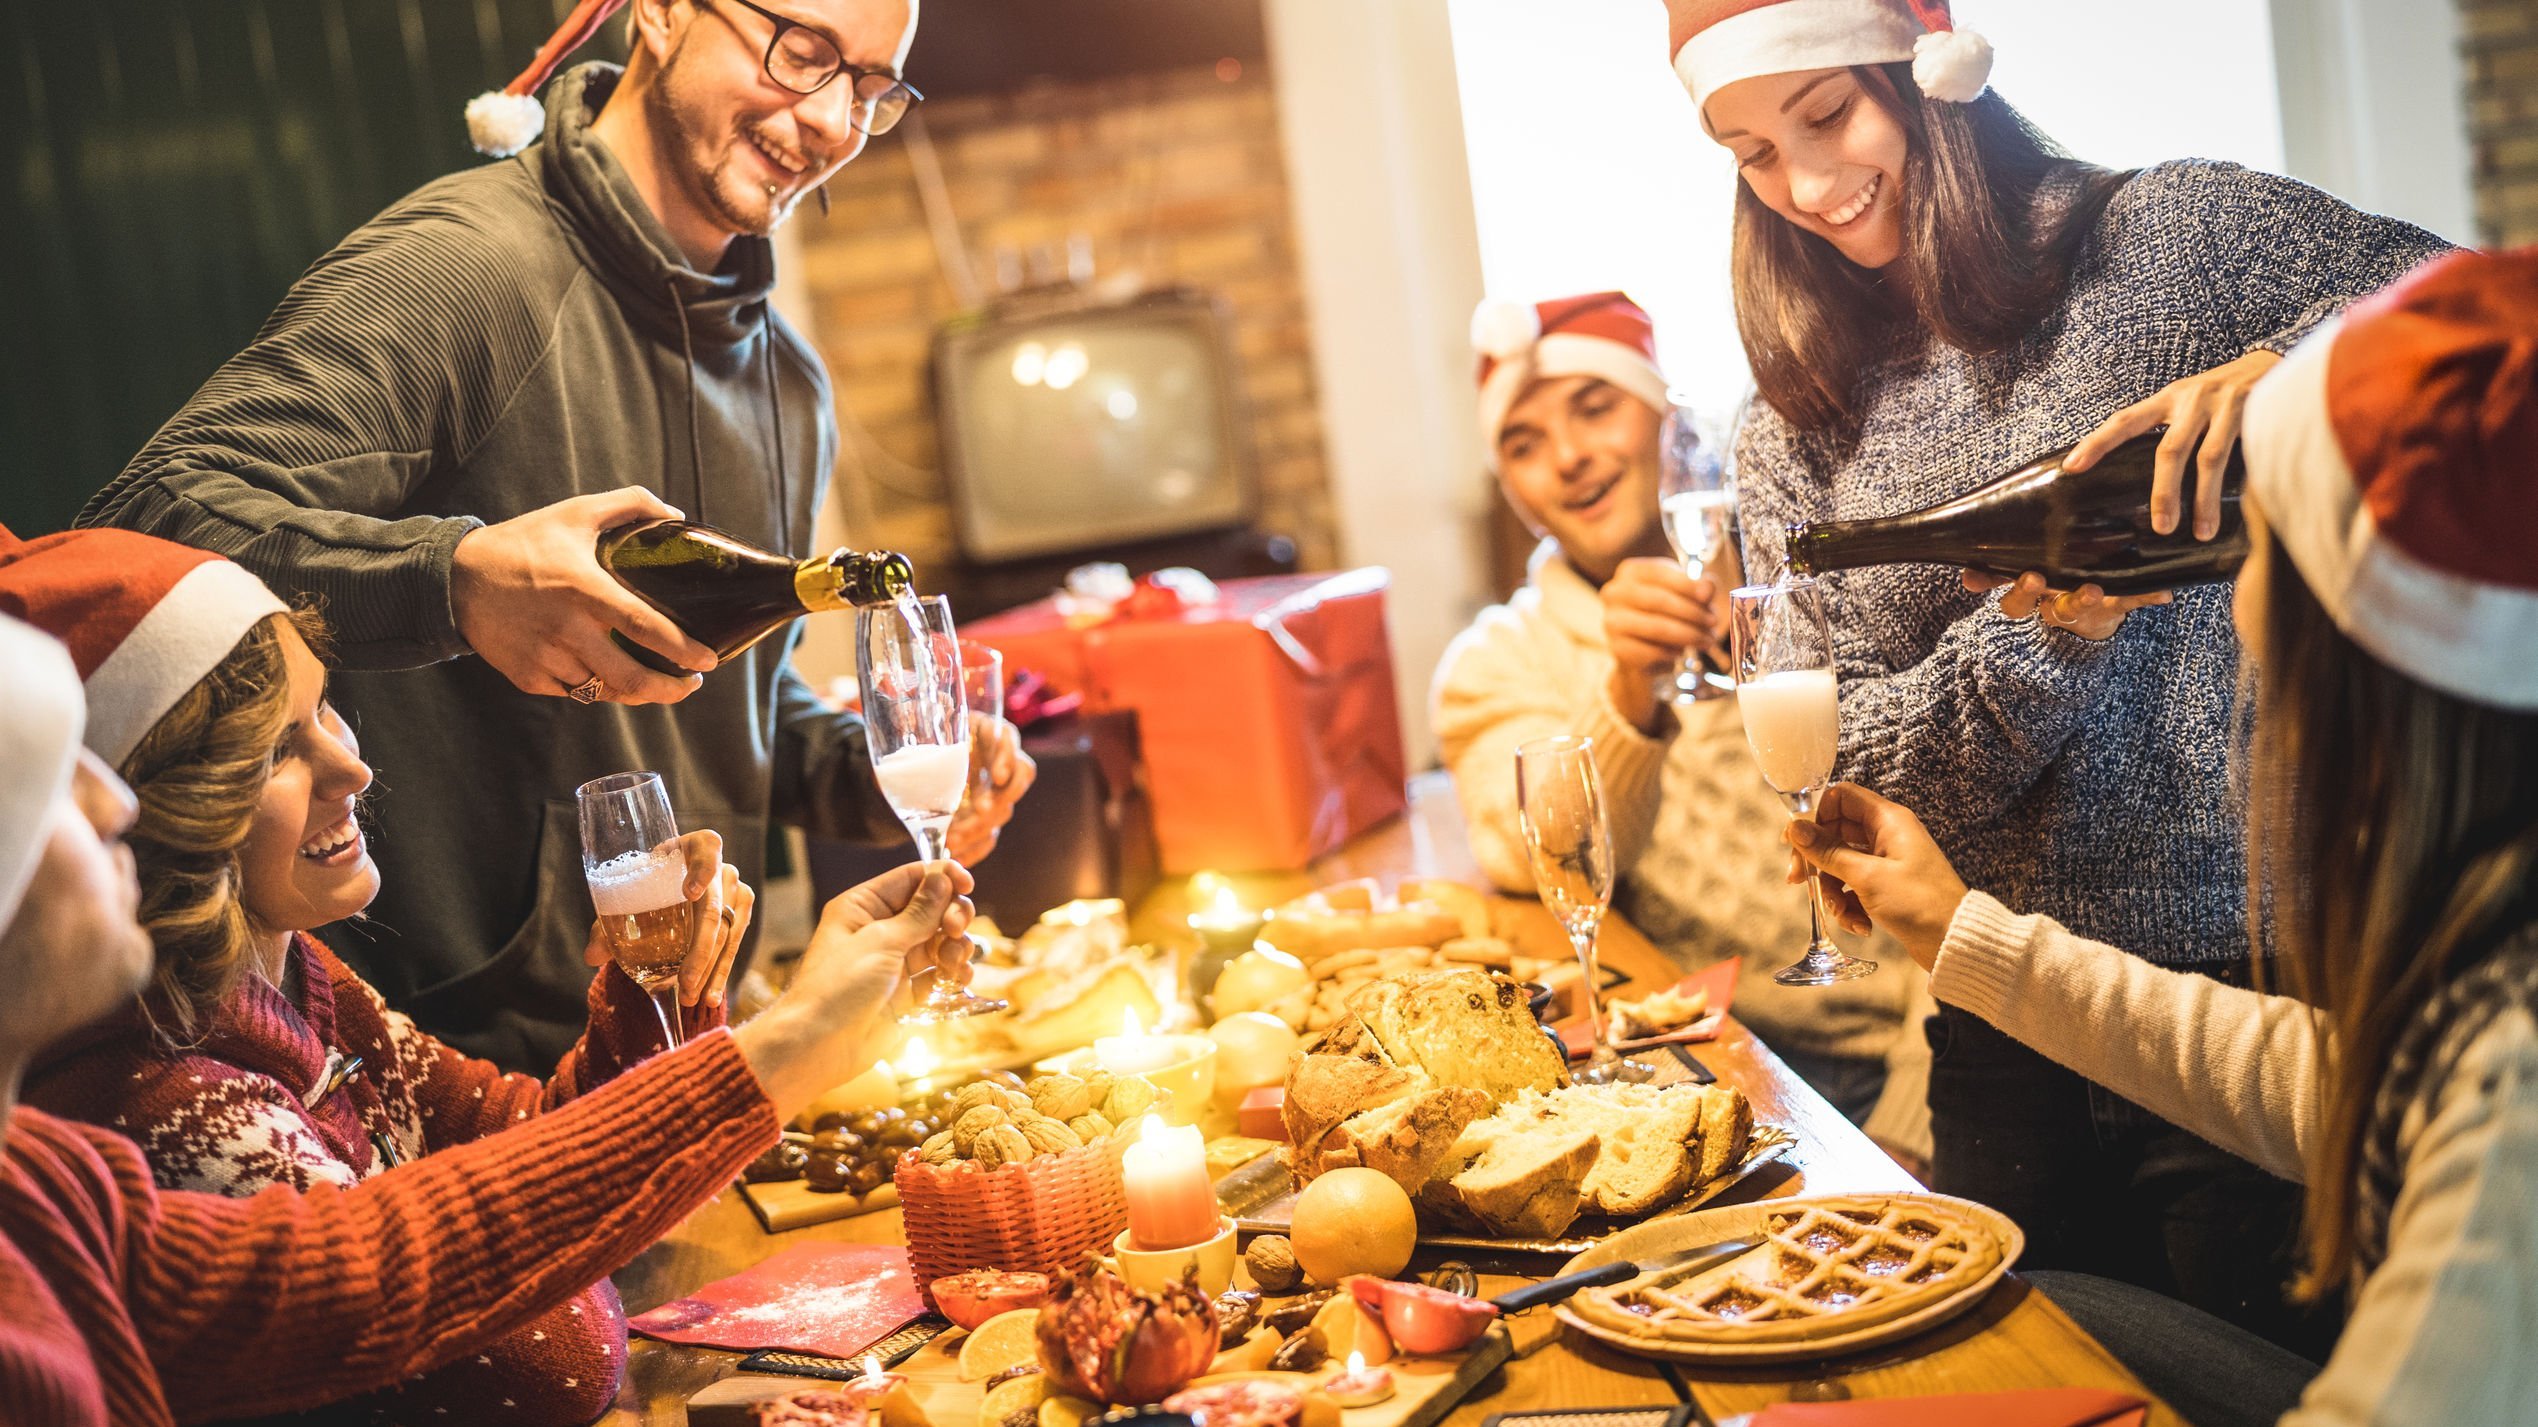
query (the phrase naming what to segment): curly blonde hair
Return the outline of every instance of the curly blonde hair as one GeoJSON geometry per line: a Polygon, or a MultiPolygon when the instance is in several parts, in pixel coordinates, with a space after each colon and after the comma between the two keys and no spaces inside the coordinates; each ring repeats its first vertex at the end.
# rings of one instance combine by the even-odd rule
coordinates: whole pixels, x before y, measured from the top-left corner
{"type": "Polygon", "coordinates": [[[140,919],[154,941],[155,967],[142,1009],[162,1036],[178,1043],[198,1036],[216,1007],[237,988],[259,935],[244,906],[240,857],[289,719],[289,678],[282,629],[286,622],[321,655],[326,647],[326,625],[313,609],[264,617],[145,734],[119,770],[138,796],[139,818],[127,840],[135,855],[141,892],[140,919]]]}

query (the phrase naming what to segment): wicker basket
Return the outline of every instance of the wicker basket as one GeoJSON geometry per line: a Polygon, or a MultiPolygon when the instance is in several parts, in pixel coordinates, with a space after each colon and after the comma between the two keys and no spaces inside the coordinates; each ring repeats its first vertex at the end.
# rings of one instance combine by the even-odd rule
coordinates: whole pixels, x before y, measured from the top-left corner
{"type": "Polygon", "coordinates": [[[928,1165],[914,1150],[902,1156],[895,1168],[913,1274],[922,1292],[936,1278],[976,1268],[1052,1273],[1077,1266],[1087,1252],[1106,1253],[1127,1222],[1121,1172],[1125,1143],[1112,1136],[1096,1144],[988,1169],[967,1160],[944,1166],[928,1165]]]}

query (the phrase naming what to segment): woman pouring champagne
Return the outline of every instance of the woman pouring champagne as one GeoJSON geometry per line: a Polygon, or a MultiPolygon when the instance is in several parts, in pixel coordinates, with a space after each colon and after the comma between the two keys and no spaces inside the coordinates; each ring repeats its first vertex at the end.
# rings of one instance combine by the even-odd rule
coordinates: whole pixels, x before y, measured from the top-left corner
{"type": "MultiPolygon", "coordinates": [[[[1732,264],[1739,328],[1759,392],[1737,441],[1737,494],[1754,578],[1781,568],[1783,528],[1798,520],[1894,515],[1953,498],[2044,454],[2078,444],[2074,465],[2164,422],[2152,504],[2174,528],[2191,469],[2202,476],[2195,517],[2217,516],[2218,482],[2249,387],[2315,324],[2444,248],[2437,238],[2276,176],[2195,160],[2121,173],[2069,159],[1986,85],[1990,47],[1920,0],[1670,0],[1670,52],[1707,133],[1734,154],[1739,172],[1732,264]]],[[[2162,965],[2235,976],[2246,948],[2239,834],[2226,763],[2237,651],[2217,588],[2110,598],[2091,588],[2050,592],[2033,573],[2002,589],[1926,565],[1895,565],[1823,577],[1839,680],[1840,774],[1912,803],[1959,866],[2009,899],[2162,965]]],[[[2280,1301],[2292,1188],[1949,1009],[1931,1023],[1935,1185],[1998,1205],[2025,1227],[2031,1261],[2132,1277],[2283,1337],[2303,1330],[2280,1301]]]]}

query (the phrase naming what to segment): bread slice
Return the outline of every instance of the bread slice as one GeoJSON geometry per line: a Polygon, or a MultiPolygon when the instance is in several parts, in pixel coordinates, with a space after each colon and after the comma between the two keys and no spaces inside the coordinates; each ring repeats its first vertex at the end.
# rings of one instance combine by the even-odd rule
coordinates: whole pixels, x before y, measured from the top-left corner
{"type": "Polygon", "coordinates": [[[1307,1180],[1319,1173],[1325,1139],[1351,1117],[1410,1096],[1420,1088],[1409,1071],[1396,1064],[1361,1022],[1345,1018],[1304,1049],[1290,1070],[1281,1112],[1297,1178],[1307,1180]]]}
{"type": "Polygon", "coordinates": [[[1663,1087],[1620,1084],[1564,1087],[1547,1093],[1523,1093],[1468,1127],[1454,1148],[1455,1156],[1478,1163],[1509,1143],[1563,1141],[1581,1131],[1596,1135],[1600,1151],[1578,1186],[1586,1207],[1617,1217],[1639,1217],[1672,1202],[1742,1158],[1750,1128],[1750,1104],[1733,1090],[1684,1084],[1663,1087]]]}
{"type": "Polygon", "coordinates": [[[1489,1114],[1495,1106],[1485,1094],[1462,1086],[1437,1086],[1421,1073],[1412,1078],[1424,1088],[1344,1121],[1321,1139],[1316,1172],[1357,1164],[1384,1173],[1415,1197],[1434,1179],[1461,1166],[1453,1151],[1467,1125],[1489,1114]]]}
{"type": "Polygon", "coordinates": [[[1696,1182],[1706,1182],[1744,1159],[1752,1138],[1753,1114],[1751,1101],[1740,1092],[1722,1085],[1698,1086],[1702,1096],[1701,1131],[1696,1182]]]}
{"type": "Polygon", "coordinates": [[[1499,1138],[1476,1160],[1449,1181],[1466,1212],[1491,1232],[1505,1236],[1554,1238],[1565,1232],[1578,1216],[1585,1202],[1581,1184],[1598,1159],[1599,1141],[1594,1131],[1580,1128],[1563,1132],[1510,1134],[1499,1138]]]}
{"type": "Polygon", "coordinates": [[[1531,1015],[1523,989],[1511,981],[1474,969],[1453,969],[1383,978],[1351,998],[1350,1009],[1371,1031],[1396,1063],[1419,1065],[1440,1083],[1478,1088],[1499,1104],[1527,1090],[1549,1090],[1567,1083],[1565,1058],[1531,1015]]]}

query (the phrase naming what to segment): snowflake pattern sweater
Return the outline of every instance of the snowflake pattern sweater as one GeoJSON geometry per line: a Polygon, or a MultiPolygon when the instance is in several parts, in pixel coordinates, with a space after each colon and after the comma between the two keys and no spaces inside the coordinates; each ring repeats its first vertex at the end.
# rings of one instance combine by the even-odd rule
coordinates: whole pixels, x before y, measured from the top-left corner
{"type": "MultiPolygon", "coordinates": [[[[191,1046],[172,1048],[135,1013],[56,1048],[29,1078],[25,1100],[40,1109],[115,1130],[140,1145],[158,1187],[244,1198],[278,1185],[295,1191],[350,1187],[386,1169],[374,1149],[374,1135],[406,1162],[491,1134],[580,1096],[664,1048],[649,998],[612,967],[591,980],[588,1030],[548,1081],[503,1072],[422,1033],[312,936],[292,941],[290,993],[250,975],[191,1046]],[[362,1068],[331,1094],[314,1093],[352,1056],[362,1068]]],[[[626,1318],[613,1286],[602,1278],[498,1343],[331,1414],[329,1419],[407,1424],[460,1420],[558,1427],[591,1421],[611,1403],[626,1358],[626,1318]]],[[[721,1009],[686,1011],[700,1033],[722,1024],[721,1009]]]]}
{"type": "MultiPolygon", "coordinates": [[[[160,1427],[306,1409],[372,1392],[490,1349],[624,1264],[712,1198],[779,1134],[776,1112],[730,1034],[716,1030],[550,1113],[345,1188],[272,1189],[246,1200],[158,1190],[138,1150],[117,1135],[22,1107],[9,1116],[0,1167],[0,1424],[54,1427],[160,1427]]],[[[433,1419],[483,1425],[501,1420],[498,1399],[433,1419]]]]}
{"type": "MultiPolygon", "coordinates": [[[[2134,611],[2114,637],[2097,643],[2000,614],[1997,596],[1967,593],[1953,567],[1899,565],[1833,573],[1825,581],[1841,681],[1841,774],[1914,808],[1970,884],[2157,963],[2216,971],[2246,963],[2244,859],[2229,769],[2237,652],[2227,586],[2180,590],[2173,604],[2134,611]]],[[[2062,310],[2008,352],[1975,356],[1925,338],[1870,371],[1860,439],[1847,451],[1805,438],[1759,401],[1738,436],[1736,478],[1749,573],[1766,580],[1781,567],[1788,522],[1892,515],[1957,497],[2041,454],[2069,446],[2117,409],[2255,350],[2284,351],[2341,309],[2448,247],[2410,224],[2361,212],[2300,182],[2227,164],[2187,160],[2146,168],[2114,195],[2078,265],[2062,310]]],[[[2039,203],[2068,202],[2069,186],[2050,182],[2039,203]]]]}

